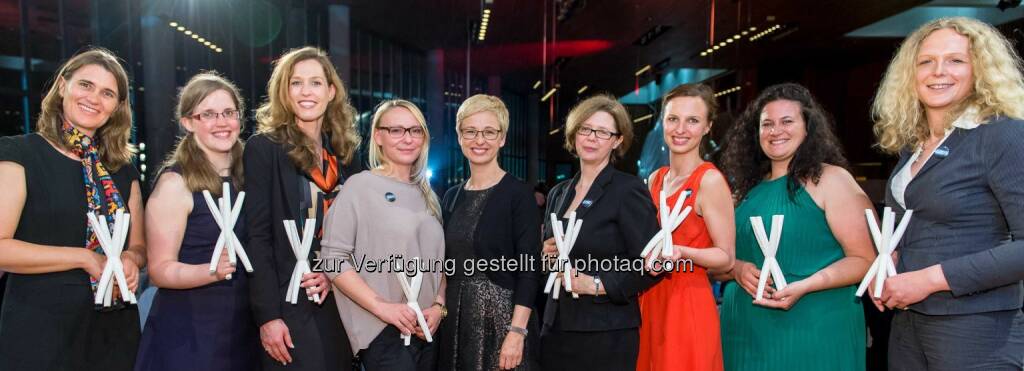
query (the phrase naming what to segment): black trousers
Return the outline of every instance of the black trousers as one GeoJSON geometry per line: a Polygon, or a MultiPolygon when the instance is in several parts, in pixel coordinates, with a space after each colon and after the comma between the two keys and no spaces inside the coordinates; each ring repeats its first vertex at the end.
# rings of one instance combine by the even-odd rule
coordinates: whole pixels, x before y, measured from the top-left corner
{"type": "Polygon", "coordinates": [[[542,369],[546,371],[573,370],[598,371],[605,370],[612,371],[635,370],[638,356],[639,342],[639,333],[637,328],[591,332],[564,331],[553,328],[547,330],[541,337],[541,350],[540,355],[542,369]]]}
{"type": "Polygon", "coordinates": [[[428,343],[413,335],[410,346],[404,346],[404,340],[400,338],[400,332],[396,327],[389,325],[373,340],[367,348],[359,352],[359,357],[364,371],[434,371],[436,367],[436,347],[434,343],[428,343]]]}
{"type": "Polygon", "coordinates": [[[927,315],[911,311],[898,311],[893,318],[889,344],[889,371],[983,370],[990,371],[1010,370],[1019,371],[1024,367],[1024,313],[1018,310],[959,315],[927,315]]]}

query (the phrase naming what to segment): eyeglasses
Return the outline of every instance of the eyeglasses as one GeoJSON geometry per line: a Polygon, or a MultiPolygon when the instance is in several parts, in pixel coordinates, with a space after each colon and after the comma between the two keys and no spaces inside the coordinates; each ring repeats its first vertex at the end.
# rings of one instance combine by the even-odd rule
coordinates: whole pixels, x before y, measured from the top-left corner
{"type": "Polygon", "coordinates": [[[404,137],[407,132],[412,138],[419,139],[425,137],[425,130],[421,127],[417,127],[405,128],[396,126],[392,127],[381,126],[376,129],[387,131],[390,137],[396,139],[404,137]]]}
{"type": "Polygon", "coordinates": [[[489,140],[493,140],[497,139],[502,131],[493,129],[478,130],[472,129],[463,129],[465,130],[460,130],[462,138],[471,140],[476,139],[478,135],[482,135],[484,139],[489,140]]]}
{"type": "Polygon", "coordinates": [[[610,139],[614,136],[619,136],[622,134],[600,129],[595,129],[585,126],[581,126],[577,132],[577,136],[587,137],[593,134],[599,139],[605,140],[610,139]]]}
{"type": "Polygon", "coordinates": [[[212,122],[216,120],[222,116],[228,120],[240,120],[242,116],[241,112],[237,110],[229,109],[219,113],[217,112],[208,111],[192,115],[191,118],[197,120],[205,122],[212,122]]]}

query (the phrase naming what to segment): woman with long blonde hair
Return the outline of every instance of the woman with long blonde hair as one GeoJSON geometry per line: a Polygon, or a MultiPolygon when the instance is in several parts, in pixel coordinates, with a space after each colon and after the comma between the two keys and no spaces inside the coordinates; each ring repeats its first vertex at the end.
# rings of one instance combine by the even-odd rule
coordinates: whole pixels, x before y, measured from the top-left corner
{"type": "Polygon", "coordinates": [[[438,201],[428,182],[427,169],[430,136],[423,114],[413,103],[403,100],[392,100],[381,103],[373,116],[369,154],[370,169],[353,176],[342,190],[327,219],[322,253],[324,260],[339,263],[328,274],[337,291],[335,297],[340,314],[347,330],[353,353],[357,353],[366,371],[435,370],[435,343],[426,341],[437,329],[443,314],[444,290],[439,264],[444,257],[444,233],[441,226],[438,201]],[[419,326],[416,313],[410,308],[395,271],[397,265],[403,280],[421,273],[422,284],[417,292],[413,293],[429,328],[419,326]],[[369,268],[361,263],[371,261],[397,262],[381,269],[369,268]],[[407,347],[400,335],[415,337],[407,347]]]}
{"type": "Polygon", "coordinates": [[[295,304],[284,302],[293,268],[297,261],[284,228],[284,221],[293,220],[301,231],[307,220],[313,221],[316,232],[307,260],[319,254],[324,216],[347,178],[358,171],[359,162],[355,155],[359,142],[355,126],[355,112],[350,104],[346,89],[327,55],[317,48],[307,47],[289,51],[276,60],[268,87],[266,102],[257,110],[258,132],[247,141],[243,157],[246,198],[243,208],[250,233],[246,245],[255,273],[250,284],[250,299],[265,354],[263,361],[263,369],[338,370],[351,368],[351,356],[346,335],[333,300],[329,300],[329,283],[322,272],[304,274],[301,285],[309,298],[319,297],[320,303],[302,299],[295,304]]]}
{"type": "MultiPolygon", "coordinates": [[[[147,219],[161,221],[146,225],[150,280],[159,288],[148,316],[139,346],[136,370],[250,370],[258,367],[259,344],[249,305],[248,288],[249,274],[230,264],[225,248],[220,255],[214,273],[209,271],[211,257],[221,232],[204,198],[203,191],[208,191],[215,198],[223,197],[222,183],[229,183],[233,205],[237,200],[242,184],[242,143],[239,139],[245,107],[238,87],[213,71],[194,75],[180,92],[175,116],[184,134],[161,170],[147,204],[147,219]]],[[[241,218],[233,227],[240,240],[245,240],[245,221],[241,218]]]]}
{"type": "Polygon", "coordinates": [[[899,274],[886,279],[880,299],[873,299],[878,309],[901,309],[894,315],[889,345],[889,369],[894,370],[955,369],[1020,370],[1024,365],[1024,315],[1021,311],[1024,287],[1024,243],[1016,237],[1024,233],[1024,172],[1020,167],[1024,160],[1024,79],[1021,72],[1021,61],[1012,44],[993,27],[972,18],[956,17],[933,20],[922,26],[905,39],[889,66],[872,108],[880,148],[901,158],[886,188],[886,204],[904,218],[913,209],[911,220],[893,257],[899,274]]]}
{"type": "Polygon", "coordinates": [[[46,369],[109,370],[130,370],[133,366],[140,333],[137,308],[116,300],[112,307],[94,308],[95,289],[108,259],[121,259],[129,290],[137,290],[139,270],[146,265],[142,198],[138,173],[131,161],[135,151],[129,142],[132,127],[128,77],[117,57],[107,50],[96,48],[76,54],[62,65],[42,102],[36,133],[0,139],[0,179],[4,180],[4,191],[0,193],[0,270],[9,274],[3,306],[0,310],[0,370],[46,369]],[[95,213],[112,230],[118,210],[130,214],[128,237],[121,256],[107,256],[94,232],[87,224],[87,212],[95,213]]]}

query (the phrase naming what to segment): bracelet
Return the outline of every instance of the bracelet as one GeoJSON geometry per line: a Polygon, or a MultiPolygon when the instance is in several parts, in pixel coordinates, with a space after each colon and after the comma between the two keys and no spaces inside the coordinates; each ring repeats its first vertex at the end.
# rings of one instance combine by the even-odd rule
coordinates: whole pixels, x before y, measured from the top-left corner
{"type": "Polygon", "coordinates": [[[508,328],[509,331],[523,335],[524,337],[528,335],[528,330],[524,328],[512,325],[511,324],[508,328]]]}
{"type": "Polygon", "coordinates": [[[435,301],[432,305],[433,306],[437,306],[440,308],[441,316],[442,319],[446,318],[448,314],[448,310],[446,306],[443,304],[439,302],[435,301]]]}

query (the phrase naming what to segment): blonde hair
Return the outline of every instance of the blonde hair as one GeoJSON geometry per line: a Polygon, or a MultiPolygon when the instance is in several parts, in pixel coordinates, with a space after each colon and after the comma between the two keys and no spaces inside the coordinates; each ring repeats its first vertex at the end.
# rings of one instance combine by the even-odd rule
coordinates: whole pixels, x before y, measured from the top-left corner
{"type": "Polygon", "coordinates": [[[566,119],[566,127],[564,148],[575,156],[576,135],[583,122],[598,112],[606,112],[614,118],[616,128],[623,142],[612,153],[612,160],[622,157],[628,150],[633,139],[633,131],[632,122],[624,106],[613,97],[609,95],[602,94],[593,96],[582,101],[572,108],[566,119]]]}
{"type": "MultiPolygon", "coordinates": [[[[388,100],[379,104],[373,116],[370,130],[371,136],[377,132],[384,114],[392,109],[404,108],[411,112],[424,131],[423,143],[419,155],[410,172],[411,178],[418,186],[430,211],[435,217],[440,218],[441,214],[438,198],[431,188],[426,173],[427,169],[430,137],[425,118],[421,111],[414,103],[404,100],[388,100]]],[[[371,169],[381,169],[388,165],[381,146],[371,142],[368,152],[369,165],[371,169]]]]}
{"type": "Polygon", "coordinates": [[[296,64],[306,60],[316,60],[322,67],[329,83],[336,91],[334,99],[330,101],[324,114],[322,132],[330,134],[330,146],[343,164],[350,164],[360,141],[355,123],[356,111],[350,103],[346,89],[335,68],[324,51],[314,47],[305,47],[287,52],[274,62],[274,68],[267,89],[268,99],[257,109],[256,118],[258,122],[257,131],[265,134],[275,142],[294,146],[288,150],[288,155],[294,165],[302,171],[319,167],[313,140],[305,136],[294,122],[294,113],[289,102],[289,82],[296,64]]]}
{"type": "Polygon", "coordinates": [[[73,74],[84,66],[95,65],[103,68],[114,76],[117,84],[118,104],[105,123],[93,135],[101,162],[112,171],[116,171],[130,162],[137,149],[129,142],[132,129],[132,115],[130,103],[128,99],[129,81],[127,74],[116,56],[104,48],[95,47],[77,54],[64,63],[55,75],[54,80],[42,101],[40,113],[36,123],[38,133],[56,146],[66,151],[72,150],[64,140],[63,128],[63,103],[64,95],[60,88],[67,87],[73,74]]]}
{"type": "Polygon", "coordinates": [[[509,112],[506,106],[500,98],[494,96],[482,94],[478,94],[470,97],[461,104],[456,115],[456,131],[461,138],[461,125],[466,118],[481,112],[490,112],[496,116],[503,137],[506,134],[509,126],[509,112]]]}
{"type": "MultiPolygon", "coordinates": [[[[193,132],[187,132],[177,144],[171,155],[166,159],[160,172],[172,167],[178,167],[188,189],[192,192],[199,192],[203,190],[209,190],[214,196],[220,196],[222,189],[222,179],[212,165],[204,152],[198,145],[193,132]]],[[[191,119],[195,109],[206,97],[217,91],[224,91],[231,95],[236,108],[240,115],[245,109],[243,100],[238,88],[232,83],[214,71],[209,71],[194,75],[180,91],[177,99],[178,103],[175,112],[175,118],[179,125],[183,119],[191,119]]],[[[230,150],[232,187],[236,190],[241,189],[243,181],[243,167],[241,163],[242,159],[243,147],[241,140],[237,140],[230,150]]],[[[244,123],[243,118],[239,115],[240,124],[244,123]]]]}
{"type": "Polygon", "coordinates": [[[974,80],[973,91],[945,118],[947,129],[952,123],[953,119],[972,106],[978,109],[978,118],[987,118],[998,115],[1020,118],[1024,117],[1024,80],[1021,73],[1021,60],[1010,42],[993,27],[975,19],[963,17],[939,18],[925,24],[908,36],[896,53],[885,74],[871,109],[875,134],[883,151],[893,153],[918,147],[930,134],[924,111],[915,88],[916,59],[923,40],[933,32],[942,29],[950,29],[968,38],[974,80]]]}

